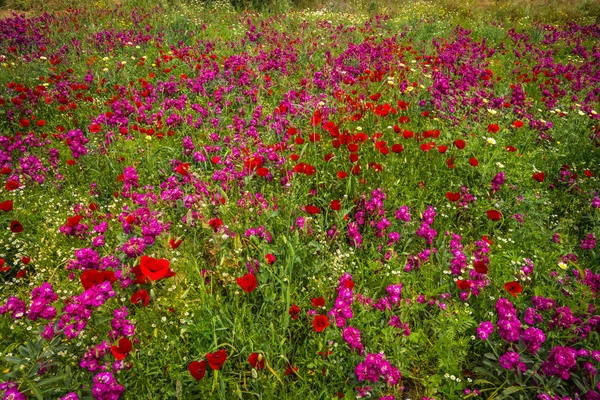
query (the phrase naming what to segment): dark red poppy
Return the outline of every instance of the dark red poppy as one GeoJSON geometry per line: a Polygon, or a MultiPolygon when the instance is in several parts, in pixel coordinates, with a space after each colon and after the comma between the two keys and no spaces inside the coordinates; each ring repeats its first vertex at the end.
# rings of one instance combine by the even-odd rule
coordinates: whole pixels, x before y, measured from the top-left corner
{"type": "Polygon", "coordinates": [[[505,146],[505,149],[510,152],[515,152],[518,150],[513,146],[505,146]]]}
{"type": "Polygon", "coordinates": [[[293,366],[293,365],[289,365],[284,374],[286,376],[293,375],[291,374],[296,374],[296,370],[297,372],[299,368],[293,366]]]}
{"type": "Polygon", "coordinates": [[[514,282],[509,282],[504,285],[504,287],[512,296],[516,298],[518,294],[522,293],[523,289],[520,283],[513,281],[514,282]]]}
{"type": "Polygon", "coordinates": [[[176,240],[174,239],[170,239],[169,241],[169,245],[172,250],[173,250],[177,249],[180,245],[182,243],[183,239],[176,240]]]}
{"type": "Polygon", "coordinates": [[[332,200],[330,204],[330,208],[334,211],[339,211],[341,208],[341,202],[338,200],[332,200]]]}
{"type": "Polygon", "coordinates": [[[12,169],[8,167],[2,167],[1,171],[0,169],[0,174],[4,175],[8,175],[8,174],[12,173],[12,169]]]}
{"type": "Polygon", "coordinates": [[[22,225],[19,221],[14,220],[10,222],[10,230],[14,233],[19,233],[23,232],[24,229],[22,225]]]}
{"type": "Polygon", "coordinates": [[[537,172],[539,173],[534,173],[532,176],[532,178],[538,182],[544,182],[545,178],[545,174],[542,172],[537,172]]]}
{"type": "Polygon", "coordinates": [[[10,180],[6,182],[5,187],[6,190],[11,191],[15,190],[19,188],[19,183],[13,180],[10,180]]]}
{"type": "Polygon", "coordinates": [[[584,175],[587,177],[593,177],[593,173],[588,169],[587,169],[585,170],[584,171],[584,175]]]}
{"type": "Polygon", "coordinates": [[[140,289],[132,295],[130,301],[134,304],[138,304],[141,302],[142,306],[146,307],[148,305],[149,301],[149,295],[147,291],[143,289],[140,289]]]}
{"type": "Polygon", "coordinates": [[[408,123],[410,122],[410,118],[407,116],[401,116],[398,121],[403,124],[408,123]]]}
{"type": "Polygon", "coordinates": [[[256,170],[257,175],[261,177],[265,177],[269,175],[269,170],[267,168],[261,167],[256,170]]]}
{"type": "Polygon", "coordinates": [[[25,128],[29,127],[30,123],[29,119],[23,118],[19,121],[21,127],[25,128]]]}
{"type": "Polygon", "coordinates": [[[206,370],[206,361],[202,360],[200,361],[195,361],[191,362],[188,366],[188,370],[193,378],[197,381],[200,381],[205,376],[206,370]]]}
{"type": "Polygon", "coordinates": [[[461,150],[465,148],[466,144],[465,140],[459,139],[455,141],[454,144],[457,148],[461,150]]]}
{"type": "Polygon", "coordinates": [[[0,272],[5,272],[9,270],[10,268],[10,266],[5,266],[5,260],[2,258],[0,258],[0,272]]]}
{"type": "Polygon", "coordinates": [[[487,130],[488,132],[496,134],[499,130],[499,126],[496,124],[489,124],[487,130]]]}
{"type": "Polygon", "coordinates": [[[16,278],[22,278],[27,275],[27,270],[23,269],[22,269],[18,271],[16,275],[16,278]]]}
{"type": "Polygon", "coordinates": [[[331,160],[335,157],[335,154],[333,153],[329,153],[324,156],[324,160],[325,162],[329,162],[331,160]]]}
{"type": "Polygon", "coordinates": [[[520,128],[524,126],[524,123],[522,121],[518,120],[517,120],[512,123],[512,126],[516,128],[520,128]]]}
{"type": "Polygon", "coordinates": [[[356,163],[359,159],[360,158],[358,154],[354,153],[353,153],[349,155],[349,159],[352,163],[356,163]]]}
{"type": "Polygon", "coordinates": [[[269,265],[275,263],[276,259],[276,258],[273,254],[269,253],[266,256],[265,254],[265,259],[269,265]]]}
{"type": "Polygon", "coordinates": [[[127,338],[122,338],[118,341],[118,345],[112,345],[111,347],[111,351],[114,357],[118,360],[123,360],[128,354],[128,353],[132,351],[132,342],[127,338]]]}
{"type": "Polygon", "coordinates": [[[222,220],[219,218],[215,218],[208,221],[209,226],[216,232],[223,224],[222,220]]]}
{"type": "Polygon", "coordinates": [[[443,146],[438,146],[438,149],[439,153],[443,154],[447,151],[448,147],[448,146],[441,145],[443,146]]]}
{"type": "Polygon", "coordinates": [[[456,192],[447,192],[446,194],[446,198],[451,202],[455,202],[459,200],[460,198],[460,193],[456,192]]]}
{"type": "Polygon", "coordinates": [[[337,174],[338,179],[343,179],[347,177],[348,177],[348,173],[347,173],[343,171],[338,171],[337,174]]]}
{"type": "Polygon", "coordinates": [[[78,225],[82,218],[82,216],[78,215],[77,216],[69,217],[67,219],[67,223],[66,225],[70,227],[74,227],[78,225]]]}
{"type": "Polygon", "coordinates": [[[502,217],[502,216],[501,212],[491,209],[493,210],[488,210],[486,213],[489,219],[493,221],[497,221],[501,219],[502,217]]]}
{"type": "Polygon", "coordinates": [[[96,133],[100,132],[101,128],[102,127],[98,124],[94,123],[95,124],[91,124],[89,127],[90,132],[95,133],[96,133]]]}
{"type": "Polygon", "coordinates": [[[329,325],[329,321],[327,317],[322,315],[318,315],[314,318],[313,322],[313,326],[316,332],[321,332],[326,329],[329,325]]]}
{"type": "Polygon", "coordinates": [[[320,208],[317,207],[312,205],[306,205],[305,208],[306,212],[312,215],[318,214],[321,212],[320,208]]]}
{"type": "Polygon", "coordinates": [[[325,305],[325,301],[322,296],[317,298],[312,298],[311,300],[313,307],[317,308],[318,307],[324,307],[325,305]]]}
{"type": "Polygon", "coordinates": [[[142,273],[146,276],[151,280],[155,281],[165,277],[170,270],[169,266],[170,264],[168,260],[164,259],[157,259],[144,255],[140,261],[140,266],[142,273]]]}
{"type": "Polygon", "coordinates": [[[209,366],[214,370],[218,370],[223,366],[226,361],[227,357],[227,352],[223,349],[207,354],[206,356],[209,366]]]}
{"type": "Polygon", "coordinates": [[[392,152],[397,153],[403,152],[404,150],[402,144],[393,144],[391,148],[392,152]]]}
{"type": "Polygon", "coordinates": [[[470,159],[469,157],[469,162],[471,166],[476,167],[479,165],[479,161],[476,158],[472,157],[470,159]]]}
{"type": "Polygon", "coordinates": [[[482,274],[487,274],[488,272],[488,267],[484,261],[475,261],[474,264],[475,271],[482,274]]]}
{"type": "Polygon", "coordinates": [[[243,291],[249,293],[253,291],[257,288],[257,279],[255,275],[251,273],[249,273],[241,277],[236,279],[237,283],[241,287],[243,291]]]}
{"type": "Polygon", "coordinates": [[[1,203],[0,204],[0,210],[6,212],[8,212],[12,210],[13,208],[13,201],[11,200],[7,200],[1,203]]]}
{"type": "Polygon", "coordinates": [[[293,305],[289,308],[288,312],[292,319],[297,320],[300,313],[300,308],[295,304],[291,304],[293,305]]]}
{"type": "Polygon", "coordinates": [[[21,262],[25,265],[28,265],[30,263],[31,259],[29,256],[24,256],[21,258],[21,262]]]}
{"type": "Polygon", "coordinates": [[[471,286],[471,281],[467,280],[457,280],[457,286],[459,290],[463,291],[467,291],[471,286]]]}
{"type": "Polygon", "coordinates": [[[260,370],[264,369],[265,365],[265,360],[263,356],[261,354],[254,352],[248,357],[248,361],[252,367],[256,369],[256,370],[260,370]]]}
{"type": "Polygon", "coordinates": [[[405,139],[409,139],[413,137],[414,136],[414,132],[406,130],[405,129],[402,133],[403,138],[405,139]]]}
{"type": "Polygon", "coordinates": [[[88,207],[90,211],[96,211],[98,208],[98,204],[96,203],[90,203],[88,207]]]}

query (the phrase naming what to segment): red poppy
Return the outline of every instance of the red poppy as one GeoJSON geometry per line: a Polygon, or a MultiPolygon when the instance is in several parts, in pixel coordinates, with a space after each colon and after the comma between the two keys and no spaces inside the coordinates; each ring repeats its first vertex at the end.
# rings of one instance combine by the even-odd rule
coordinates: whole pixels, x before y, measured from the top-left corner
{"type": "Polygon", "coordinates": [[[243,291],[249,293],[253,291],[257,288],[257,279],[255,275],[251,273],[249,273],[241,277],[236,279],[237,283],[241,287],[243,291]]]}
{"type": "Polygon", "coordinates": [[[443,154],[447,151],[448,147],[448,146],[441,145],[443,146],[438,146],[438,149],[439,153],[443,154]]]}
{"type": "Polygon", "coordinates": [[[334,211],[339,211],[341,208],[341,202],[338,200],[332,200],[330,204],[330,208],[334,211]]]}
{"type": "Polygon", "coordinates": [[[300,308],[295,304],[291,304],[293,305],[289,308],[288,312],[292,319],[297,320],[300,313],[300,308]]]}
{"type": "Polygon", "coordinates": [[[1,203],[0,204],[0,210],[6,212],[8,212],[12,210],[13,208],[13,201],[11,200],[7,200],[1,203]]]}
{"type": "Polygon", "coordinates": [[[523,289],[521,285],[518,282],[514,281],[513,282],[509,282],[504,285],[504,287],[512,296],[516,298],[518,294],[522,293],[523,289]]]}
{"type": "Polygon", "coordinates": [[[360,175],[361,171],[361,169],[360,165],[354,165],[351,169],[351,173],[356,176],[356,175],[360,175]]]}
{"type": "Polygon", "coordinates": [[[518,150],[513,146],[505,146],[505,149],[510,152],[515,152],[518,150]]]}
{"type": "Polygon", "coordinates": [[[190,164],[188,163],[183,163],[179,165],[178,165],[175,171],[181,175],[185,176],[189,174],[189,170],[190,164]]]}
{"type": "Polygon", "coordinates": [[[471,281],[465,280],[457,280],[457,286],[459,290],[463,291],[467,291],[471,286],[471,281]]]}
{"type": "Polygon", "coordinates": [[[19,233],[23,232],[24,229],[22,225],[19,221],[14,220],[10,222],[10,230],[14,233],[19,233]]]}
{"type": "Polygon", "coordinates": [[[78,215],[76,216],[67,218],[67,226],[72,227],[74,227],[78,225],[82,218],[82,216],[78,215]]]}
{"type": "Polygon", "coordinates": [[[270,265],[276,262],[276,258],[273,254],[269,253],[266,256],[265,254],[265,258],[268,264],[270,265]]]}
{"type": "Polygon", "coordinates": [[[475,261],[474,264],[475,271],[482,274],[487,274],[488,272],[488,267],[484,261],[475,261]]]}
{"type": "Polygon", "coordinates": [[[260,370],[264,369],[265,365],[265,360],[263,356],[261,354],[254,352],[248,357],[248,361],[252,367],[256,369],[256,370],[260,370]]]}
{"type": "Polygon", "coordinates": [[[489,219],[493,221],[497,221],[501,219],[502,215],[501,212],[491,209],[493,210],[488,210],[486,213],[489,219]]]}
{"type": "Polygon", "coordinates": [[[183,239],[176,240],[174,239],[170,239],[169,241],[169,245],[172,250],[173,250],[177,249],[180,245],[182,243],[183,239]]]}
{"type": "Polygon", "coordinates": [[[430,151],[432,147],[430,144],[426,143],[420,145],[420,149],[424,152],[430,151]]]}
{"type": "Polygon", "coordinates": [[[191,362],[188,366],[188,370],[192,376],[196,381],[200,381],[205,376],[206,368],[206,361],[202,360],[203,361],[195,361],[191,362]]]}
{"type": "Polygon", "coordinates": [[[140,261],[140,268],[143,274],[151,280],[155,281],[165,277],[170,270],[169,266],[170,264],[168,260],[164,259],[157,259],[144,255],[140,261]]]}
{"type": "Polygon", "coordinates": [[[465,148],[466,144],[464,140],[460,139],[459,139],[455,141],[454,144],[457,148],[461,150],[465,148]]]}
{"type": "Polygon", "coordinates": [[[446,194],[446,198],[451,202],[455,202],[459,200],[460,198],[460,193],[456,192],[447,192],[446,194]]]}
{"type": "Polygon", "coordinates": [[[21,262],[26,265],[28,265],[30,263],[31,259],[29,256],[24,256],[21,258],[21,262]]]}
{"type": "Polygon", "coordinates": [[[305,206],[306,213],[307,212],[312,215],[318,214],[322,211],[317,207],[312,205],[309,205],[305,206]]]}
{"type": "Polygon", "coordinates": [[[488,132],[496,134],[499,130],[499,126],[496,124],[489,124],[487,130],[488,132]]]}
{"type": "Polygon", "coordinates": [[[9,270],[10,268],[10,266],[5,266],[5,260],[2,258],[0,258],[0,272],[5,272],[9,270]]]}
{"type": "Polygon", "coordinates": [[[19,183],[13,180],[8,180],[5,185],[5,189],[9,191],[15,190],[19,188],[19,183]]]}
{"type": "Polygon", "coordinates": [[[587,169],[585,170],[584,171],[584,175],[587,177],[593,177],[593,173],[588,169],[587,169]]]}
{"type": "Polygon", "coordinates": [[[410,118],[407,116],[401,116],[398,121],[403,124],[406,123],[410,122],[410,118]]]}
{"type": "MultiPolygon", "coordinates": [[[[325,162],[329,162],[331,160],[335,157],[335,154],[333,153],[329,153],[324,156],[324,160],[325,162]]],[[[296,161],[295,159],[294,161],[296,161]]]]}
{"type": "Polygon", "coordinates": [[[322,315],[318,315],[314,318],[313,322],[313,326],[316,332],[321,332],[326,329],[329,325],[329,321],[327,317],[322,315]]]}
{"type": "Polygon", "coordinates": [[[215,218],[208,221],[209,226],[216,232],[223,224],[222,220],[219,218],[215,218]]]}
{"type": "Polygon", "coordinates": [[[22,269],[18,271],[16,275],[16,278],[20,278],[19,279],[24,277],[25,275],[26,277],[27,271],[24,269],[22,269]]]}
{"type": "Polygon", "coordinates": [[[544,182],[545,178],[545,174],[542,172],[537,172],[539,173],[534,173],[532,176],[532,178],[538,182],[544,182]]]}
{"type": "Polygon", "coordinates": [[[311,299],[313,306],[314,307],[316,308],[325,306],[325,301],[322,296],[317,298],[313,298],[311,299]]]}
{"type": "Polygon", "coordinates": [[[96,211],[98,208],[98,204],[96,203],[90,203],[88,207],[90,211],[96,211]]]}
{"type": "Polygon", "coordinates": [[[269,174],[269,170],[267,168],[261,167],[256,170],[257,175],[261,177],[265,177],[269,174]]]}
{"type": "Polygon", "coordinates": [[[402,144],[393,144],[391,148],[392,152],[397,153],[403,152],[404,150],[402,144]]]}
{"type": "Polygon", "coordinates": [[[479,163],[477,159],[473,157],[471,157],[470,159],[469,157],[469,162],[471,166],[476,167],[480,164],[479,163]]]}
{"type": "Polygon", "coordinates": [[[296,370],[297,372],[299,368],[293,366],[293,365],[289,365],[284,374],[286,376],[293,375],[291,374],[296,374],[296,370]]]}
{"type": "Polygon", "coordinates": [[[349,155],[349,159],[352,163],[356,163],[359,159],[359,155],[355,153],[353,153],[349,155]]]}
{"type": "Polygon", "coordinates": [[[211,163],[214,164],[220,164],[222,159],[221,158],[220,156],[213,156],[211,159],[211,163]]]}
{"type": "Polygon", "coordinates": [[[23,118],[19,121],[21,127],[25,128],[29,127],[30,123],[29,119],[23,118]]]}
{"type": "Polygon", "coordinates": [[[520,128],[524,126],[524,123],[522,121],[518,120],[512,123],[512,126],[516,128],[520,128]]]}
{"type": "Polygon", "coordinates": [[[112,345],[111,347],[111,351],[114,357],[118,360],[123,360],[128,354],[128,353],[132,351],[132,342],[127,338],[121,338],[118,343],[118,346],[112,345]]]}
{"type": "Polygon", "coordinates": [[[227,354],[225,350],[223,349],[207,354],[206,356],[209,366],[214,370],[219,370],[224,364],[227,358],[227,354]]]}
{"type": "Polygon", "coordinates": [[[95,124],[91,124],[89,127],[90,132],[95,133],[96,133],[100,132],[101,128],[102,127],[98,124],[94,123],[95,124]]]}
{"type": "Polygon", "coordinates": [[[141,302],[142,306],[146,307],[148,305],[149,301],[149,295],[147,291],[143,289],[141,289],[134,293],[130,299],[133,304],[138,304],[141,302]]]}
{"type": "Polygon", "coordinates": [[[1,171],[0,169],[0,174],[4,175],[8,175],[8,174],[12,173],[12,169],[8,167],[2,167],[1,171]]]}
{"type": "Polygon", "coordinates": [[[343,171],[338,171],[337,175],[338,179],[343,179],[347,177],[348,175],[349,174],[343,171]]]}
{"type": "Polygon", "coordinates": [[[413,137],[414,136],[414,132],[406,130],[405,129],[402,133],[404,139],[409,139],[413,137]]]}

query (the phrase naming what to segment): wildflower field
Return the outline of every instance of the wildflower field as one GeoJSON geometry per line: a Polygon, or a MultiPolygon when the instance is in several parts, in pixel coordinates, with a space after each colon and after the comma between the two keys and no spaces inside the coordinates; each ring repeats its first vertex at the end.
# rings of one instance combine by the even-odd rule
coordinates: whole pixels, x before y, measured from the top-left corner
{"type": "Polygon", "coordinates": [[[299,10],[262,14],[192,3],[168,8],[103,4],[50,12],[6,15],[0,25],[0,399],[419,399],[600,399],[600,244],[600,25],[588,20],[551,25],[527,20],[466,19],[416,3],[395,15],[299,10]]]}

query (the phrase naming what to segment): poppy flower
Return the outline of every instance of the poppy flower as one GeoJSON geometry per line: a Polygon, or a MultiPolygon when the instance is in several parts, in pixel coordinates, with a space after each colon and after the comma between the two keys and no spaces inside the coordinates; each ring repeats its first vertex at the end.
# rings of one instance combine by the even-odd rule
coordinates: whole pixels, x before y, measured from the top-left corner
{"type": "Polygon", "coordinates": [[[254,352],[248,357],[248,361],[252,367],[256,369],[256,370],[260,370],[264,369],[265,365],[265,360],[263,356],[261,354],[254,352]]]}
{"type": "Polygon", "coordinates": [[[397,153],[403,152],[404,150],[402,144],[393,144],[391,148],[392,152],[397,153]]]}
{"type": "Polygon", "coordinates": [[[291,374],[296,374],[296,370],[297,372],[299,368],[293,366],[293,365],[289,365],[284,374],[286,376],[293,375],[291,374]]]}
{"type": "Polygon", "coordinates": [[[98,124],[94,123],[95,124],[91,124],[89,127],[90,132],[95,133],[96,133],[100,132],[101,128],[102,127],[98,124]]]}
{"type": "Polygon", "coordinates": [[[5,260],[2,258],[0,258],[0,272],[5,272],[9,270],[10,268],[10,266],[5,266],[5,260]]]}
{"type": "Polygon", "coordinates": [[[313,326],[316,332],[321,332],[326,329],[329,325],[329,321],[327,317],[322,315],[318,315],[314,318],[313,322],[313,326]]]}
{"type": "Polygon", "coordinates": [[[347,173],[343,171],[338,171],[337,175],[338,179],[343,179],[347,177],[348,177],[348,173],[347,173]]]}
{"type": "Polygon", "coordinates": [[[169,241],[169,245],[172,250],[173,250],[177,249],[180,245],[182,243],[183,239],[176,240],[174,239],[170,239],[169,241]]]}
{"type": "Polygon", "coordinates": [[[351,173],[356,176],[356,175],[360,175],[361,171],[361,169],[360,165],[354,165],[351,169],[351,173]]]}
{"type": "Polygon", "coordinates": [[[265,258],[268,264],[270,265],[276,262],[276,258],[273,254],[269,253],[266,256],[265,254],[265,258]]]}
{"type": "Polygon", "coordinates": [[[66,225],[70,227],[74,227],[78,225],[82,218],[82,216],[78,215],[77,216],[69,217],[67,219],[67,223],[66,225]]]}
{"type": "Polygon", "coordinates": [[[467,291],[471,286],[471,281],[465,280],[457,280],[457,286],[459,290],[463,291],[467,291]]]}
{"type": "Polygon", "coordinates": [[[188,366],[188,370],[193,378],[197,380],[195,381],[200,381],[205,376],[206,368],[206,361],[202,360],[203,361],[195,361],[191,362],[188,366]]]}
{"type": "Polygon", "coordinates": [[[98,278],[98,271],[94,270],[86,270],[81,274],[80,279],[81,282],[84,289],[87,290],[94,286],[97,282],[98,278]]]}
{"type": "Polygon", "coordinates": [[[515,152],[518,150],[513,146],[505,146],[505,149],[510,152],[515,152]]]}
{"type": "Polygon", "coordinates": [[[443,146],[438,146],[438,149],[439,153],[443,154],[447,151],[448,147],[448,146],[441,145],[443,146]]]}
{"type": "Polygon", "coordinates": [[[25,128],[29,127],[30,123],[29,119],[23,118],[19,121],[21,127],[25,128]]]}
{"type": "Polygon", "coordinates": [[[330,208],[334,211],[339,211],[341,208],[341,204],[339,200],[332,200],[330,204],[330,208]]]}
{"type": "Polygon", "coordinates": [[[454,144],[457,148],[461,150],[465,148],[466,144],[465,140],[459,139],[455,141],[454,144]]]}
{"type": "Polygon", "coordinates": [[[253,291],[257,288],[257,279],[255,275],[251,273],[249,273],[241,277],[236,279],[237,282],[241,289],[246,292],[249,293],[253,291]]]}
{"type": "Polygon", "coordinates": [[[317,308],[320,307],[324,307],[325,305],[325,301],[322,296],[317,298],[312,298],[311,300],[313,307],[317,308]]]}
{"type": "Polygon", "coordinates": [[[128,354],[132,349],[132,342],[127,338],[121,338],[118,343],[118,346],[112,345],[111,347],[111,351],[114,357],[118,360],[123,360],[128,354]]]}
{"type": "Polygon", "coordinates": [[[305,206],[306,213],[307,212],[312,215],[318,214],[322,211],[317,207],[312,205],[309,205],[305,206]]]}
{"type": "Polygon", "coordinates": [[[522,121],[518,120],[512,123],[512,126],[516,128],[520,128],[524,126],[524,123],[522,121]]]}
{"type": "Polygon", "coordinates": [[[295,304],[291,304],[293,305],[289,308],[288,313],[291,317],[292,319],[297,320],[300,313],[300,308],[295,304]]]}
{"type": "Polygon", "coordinates": [[[261,177],[265,177],[269,174],[269,170],[267,168],[261,167],[256,170],[257,175],[261,177]]]}
{"type": "Polygon", "coordinates": [[[0,210],[6,212],[8,212],[12,210],[13,208],[13,201],[11,200],[7,200],[1,203],[0,204],[0,210]]]}
{"type": "Polygon", "coordinates": [[[496,134],[499,130],[499,126],[496,124],[489,124],[487,130],[488,132],[496,134]]]}
{"type": "Polygon", "coordinates": [[[215,218],[208,221],[209,226],[216,232],[223,224],[222,220],[219,218],[215,218]]]}
{"type": "Polygon", "coordinates": [[[545,174],[542,172],[537,172],[539,173],[534,173],[532,176],[533,179],[540,183],[544,182],[545,178],[545,174]]]}
{"type": "Polygon", "coordinates": [[[96,211],[98,208],[98,204],[96,203],[90,203],[88,206],[89,210],[92,211],[96,211]]]}
{"type": "MultiPolygon", "coordinates": [[[[335,154],[333,153],[329,153],[324,156],[324,160],[325,162],[329,162],[331,160],[335,157],[335,154]]],[[[294,161],[296,161],[295,159],[294,161]]]]}
{"type": "Polygon", "coordinates": [[[134,293],[130,299],[133,304],[138,304],[141,302],[142,306],[146,307],[148,305],[149,301],[149,295],[147,291],[143,289],[141,289],[134,293]]]}
{"type": "Polygon", "coordinates": [[[357,162],[359,159],[359,155],[355,153],[353,153],[349,155],[349,160],[353,163],[357,162]]]}
{"type": "Polygon", "coordinates": [[[19,279],[24,277],[25,275],[26,277],[27,271],[25,269],[21,269],[21,270],[17,272],[16,277],[16,278],[20,278],[19,279]]]}
{"type": "Polygon", "coordinates": [[[584,171],[584,175],[587,177],[593,177],[593,173],[588,169],[587,169],[585,170],[584,171]]]}
{"type": "Polygon", "coordinates": [[[518,294],[522,293],[523,289],[521,285],[518,282],[514,281],[513,282],[509,282],[504,285],[504,287],[512,296],[516,298],[518,294]]]}
{"type": "Polygon", "coordinates": [[[226,361],[227,357],[227,352],[223,349],[207,354],[206,356],[209,366],[214,370],[218,370],[223,366],[226,361]]]}
{"type": "Polygon", "coordinates": [[[13,180],[8,180],[5,185],[5,189],[9,191],[15,190],[19,188],[19,183],[13,180]]]}
{"type": "Polygon", "coordinates": [[[178,166],[175,171],[181,175],[185,176],[189,174],[189,170],[190,164],[188,163],[183,163],[179,165],[178,166]]]}
{"type": "Polygon", "coordinates": [[[403,138],[405,139],[409,139],[413,137],[414,136],[414,132],[406,130],[405,129],[402,133],[403,138]]]}
{"type": "Polygon", "coordinates": [[[489,219],[493,221],[497,221],[501,219],[502,215],[501,212],[491,209],[493,210],[488,210],[486,213],[489,219]]]}
{"type": "Polygon", "coordinates": [[[4,175],[8,175],[8,174],[12,173],[12,169],[8,167],[2,167],[1,171],[0,169],[0,174],[4,175]]]}
{"type": "Polygon", "coordinates": [[[479,161],[476,158],[472,157],[470,159],[469,157],[469,162],[471,166],[476,167],[479,165],[479,161]]]}
{"type": "Polygon", "coordinates": [[[21,262],[26,265],[28,265],[30,263],[31,259],[29,256],[24,256],[21,258],[21,262]]]}
{"type": "Polygon", "coordinates": [[[486,274],[488,273],[488,267],[485,263],[484,261],[475,261],[474,263],[474,267],[477,273],[486,274]]]}
{"type": "Polygon", "coordinates": [[[460,198],[460,193],[456,192],[447,192],[446,194],[446,198],[451,202],[455,202],[459,200],[460,198]]]}
{"type": "Polygon", "coordinates": [[[164,259],[157,259],[147,256],[142,256],[140,263],[140,268],[143,274],[151,280],[155,281],[165,277],[170,270],[169,266],[170,264],[168,260],[164,259]]]}
{"type": "Polygon", "coordinates": [[[407,116],[401,116],[398,121],[398,122],[403,124],[408,123],[410,122],[410,118],[407,116]]]}
{"type": "Polygon", "coordinates": [[[14,220],[10,222],[10,230],[14,233],[19,233],[23,232],[24,229],[22,225],[19,221],[14,220]]]}

